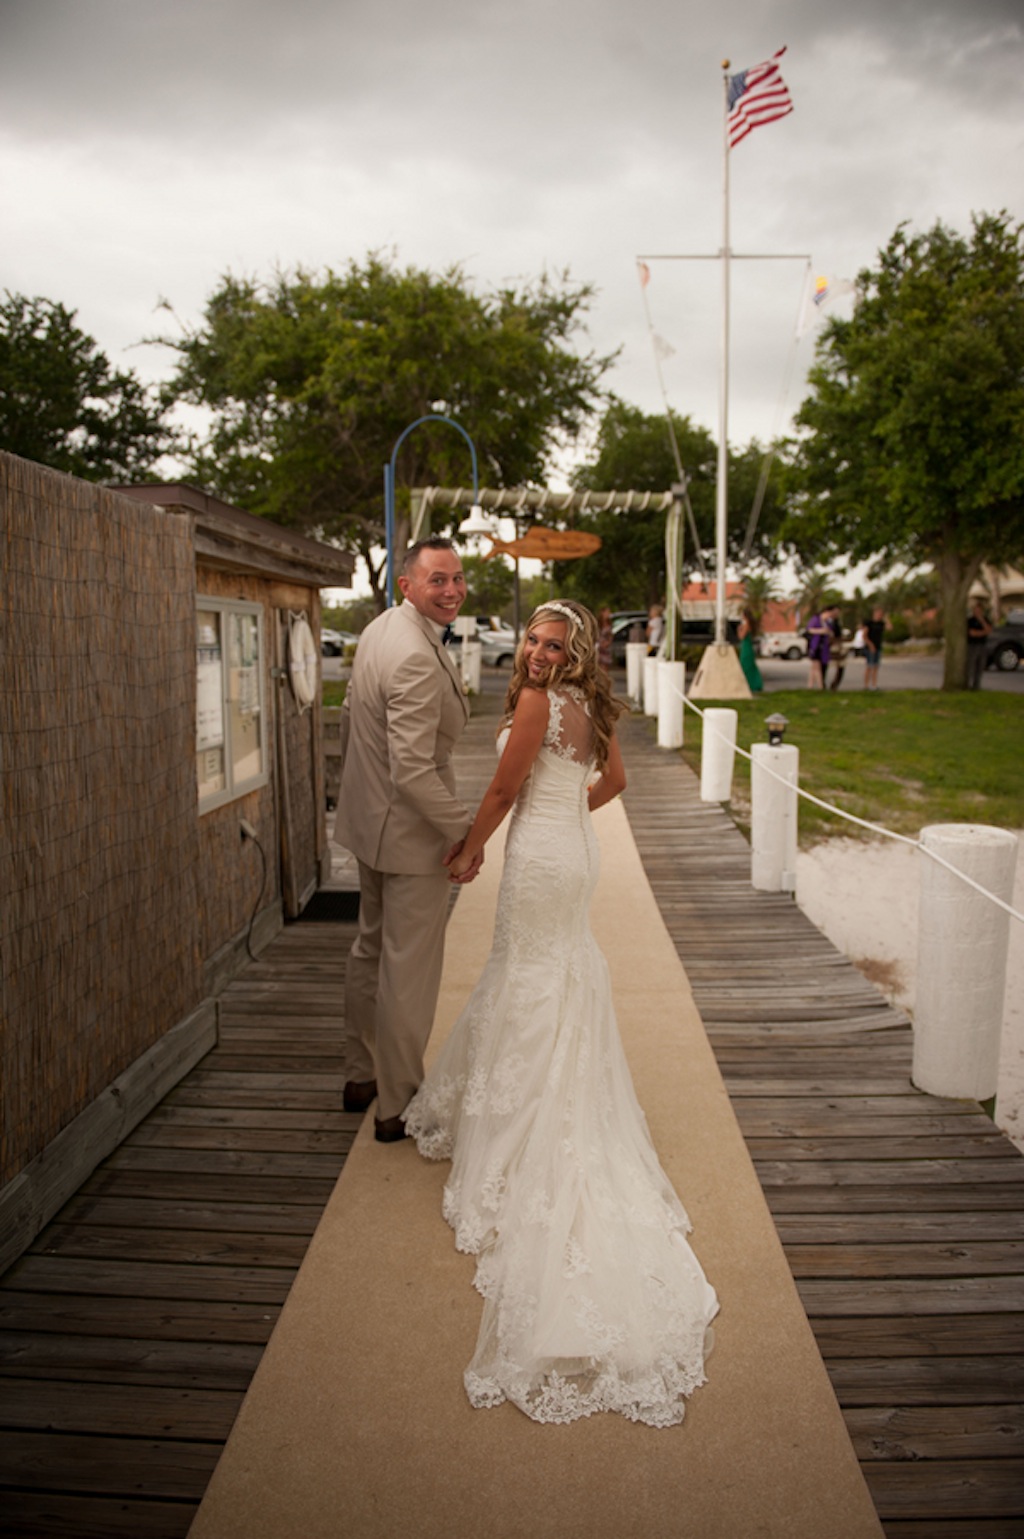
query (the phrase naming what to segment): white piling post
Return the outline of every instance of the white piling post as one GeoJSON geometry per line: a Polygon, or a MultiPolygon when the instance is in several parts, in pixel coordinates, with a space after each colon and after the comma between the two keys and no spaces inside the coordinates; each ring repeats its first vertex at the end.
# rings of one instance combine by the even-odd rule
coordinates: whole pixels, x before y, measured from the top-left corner
{"type": "Polygon", "coordinates": [[[658,658],[654,656],[645,656],[643,666],[643,706],[644,714],[649,717],[656,717],[658,713],[658,658]]]}
{"type": "Polygon", "coordinates": [[[707,802],[722,802],[730,800],[734,766],[738,719],[738,713],[733,708],[705,708],[703,719],[701,762],[701,800],[707,802]]]}
{"type": "Polygon", "coordinates": [[[626,642],[626,660],[627,694],[638,710],[643,707],[643,685],[644,663],[647,657],[647,642],[626,642]]]}
{"type": "Polygon", "coordinates": [[[757,890],[794,892],[796,886],[797,821],[799,750],[791,745],[754,744],[751,750],[751,846],[751,883],[757,890]]]}
{"type": "Polygon", "coordinates": [[[481,688],[482,645],[479,641],[463,641],[463,681],[470,694],[479,694],[481,688]]]}
{"type": "MultiPolygon", "coordinates": [[[[984,1100],[996,1093],[1008,954],[1010,915],[922,852],[920,862],[918,955],[912,1077],[915,1086],[933,1095],[984,1100]]],[[[1006,903],[1012,902],[1018,840],[1012,832],[983,825],[947,824],[923,828],[920,841],[1006,903]]]]}
{"type": "Polygon", "coordinates": [[[684,718],[685,666],[683,662],[658,658],[657,675],[658,728],[657,739],[659,747],[669,749],[681,749],[684,739],[684,718]]]}

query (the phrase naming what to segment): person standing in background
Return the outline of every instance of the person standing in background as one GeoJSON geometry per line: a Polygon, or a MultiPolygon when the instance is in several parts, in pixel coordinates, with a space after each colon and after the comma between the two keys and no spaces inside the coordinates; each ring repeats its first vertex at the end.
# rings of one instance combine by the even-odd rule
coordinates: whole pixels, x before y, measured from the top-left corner
{"type": "Polygon", "coordinates": [[[865,669],[864,688],[870,691],[878,691],[878,678],[884,635],[888,624],[882,606],[875,606],[869,619],[864,620],[865,646],[865,669]]]}
{"type": "Polygon", "coordinates": [[[759,693],[763,690],[763,680],[758,667],[756,656],[756,641],[760,627],[757,619],[749,608],[744,608],[738,631],[740,641],[739,660],[745,677],[752,692],[759,693]]]}
{"type": "Polygon", "coordinates": [[[980,689],[986,661],[987,641],[992,629],[981,600],[976,598],[972,603],[967,619],[967,688],[974,690],[980,689]]]}
{"type": "Polygon", "coordinates": [[[829,644],[832,632],[823,612],[812,614],[808,622],[807,629],[809,667],[808,687],[812,689],[824,689],[825,675],[829,660],[829,644]]]}
{"type": "Polygon", "coordinates": [[[648,655],[654,655],[658,654],[665,635],[664,605],[655,604],[650,607],[648,616],[647,633],[648,655]]]}
{"type": "Polygon", "coordinates": [[[844,638],[840,607],[834,604],[828,616],[828,620],[832,633],[830,644],[830,658],[833,670],[831,682],[829,686],[831,690],[838,690],[844,675],[847,650],[847,646],[844,638]]]}

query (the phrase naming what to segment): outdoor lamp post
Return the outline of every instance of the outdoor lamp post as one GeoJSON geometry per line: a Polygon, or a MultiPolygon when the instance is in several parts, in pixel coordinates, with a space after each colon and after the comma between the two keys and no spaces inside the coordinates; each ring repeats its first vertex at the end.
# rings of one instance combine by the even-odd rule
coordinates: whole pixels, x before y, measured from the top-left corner
{"type": "Polygon", "coordinates": [[[472,534],[492,532],[484,520],[483,510],[478,503],[479,492],[476,450],[472,440],[464,428],[456,420],[442,414],[428,413],[418,418],[403,431],[395,443],[389,462],[383,467],[384,485],[386,560],[386,598],[388,608],[394,604],[395,469],[398,452],[406,437],[420,424],[430,421],[447,423],[458,431],[466,441],[470,451],[472,468],[473,502],[468,517],[460,527],[460,533],[472,534]]]}
{"type": "Polygon", "coordinates": [[[788,719],[780,713],[776,712],[765,719],[768,730],[768,741],[770,746],[778,746],[782,744],[786,729],[788,725],[788,719]]]}

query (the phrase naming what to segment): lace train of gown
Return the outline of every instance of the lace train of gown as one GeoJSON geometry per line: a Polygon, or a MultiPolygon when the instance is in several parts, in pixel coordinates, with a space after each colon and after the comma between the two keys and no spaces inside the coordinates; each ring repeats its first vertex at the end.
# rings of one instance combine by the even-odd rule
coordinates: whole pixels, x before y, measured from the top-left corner
{"type": "Polygon", "coordinates": [[[552,692],[546,740],[513,809],[498,903],[493,949],[478,983],[433,1068],[404,1115],[423,1156],[453,1161],[442,1208],[461,1250],[478,1256],[475,1282],[485,1301],[477,1349],[464,1379],[471,1404],[480,1408],[510,1400],[538,1422],[568,1422],[606,1409],[657,1427],[681,1422],[688,1394],[705,1381],[704,1366],[717,1299],[686,1239],[690,1223],[654,1151],[619,1038],[605,960],[589,930],[588,909],[598,872],[598,852],[586,799],[593,771],[589,716],[575,691],[552,692]]]}

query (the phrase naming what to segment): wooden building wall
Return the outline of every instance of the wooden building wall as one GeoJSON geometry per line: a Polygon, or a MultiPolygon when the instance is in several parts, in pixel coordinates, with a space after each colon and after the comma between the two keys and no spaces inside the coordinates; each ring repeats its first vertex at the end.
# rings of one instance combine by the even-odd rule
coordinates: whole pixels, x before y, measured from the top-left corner
{"type": "Polygon", "coordinates": [[[3,1029],[0,1071],[0,1186],[9,1181],[119,1075],[199,1002],[203,937],[200,852],[195,773],[195,561],[191,521],[0,453],[0,537],[3,541],[0,617],[0,1002],[3,1029]]]}

